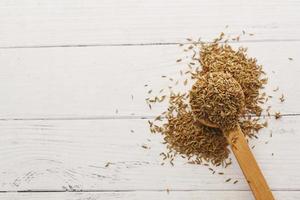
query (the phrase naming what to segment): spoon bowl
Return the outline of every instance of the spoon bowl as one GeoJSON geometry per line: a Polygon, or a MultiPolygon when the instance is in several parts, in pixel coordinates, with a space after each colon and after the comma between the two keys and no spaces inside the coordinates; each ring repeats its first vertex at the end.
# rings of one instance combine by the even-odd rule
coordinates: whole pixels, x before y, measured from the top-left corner
{"type": "Polygon", "coordinates": [[[197,121],[203,125],[213,128],[219,128],[218,125],[217,125],[213,123],[208,120],[202,119],[197,119],[197,121]]]}

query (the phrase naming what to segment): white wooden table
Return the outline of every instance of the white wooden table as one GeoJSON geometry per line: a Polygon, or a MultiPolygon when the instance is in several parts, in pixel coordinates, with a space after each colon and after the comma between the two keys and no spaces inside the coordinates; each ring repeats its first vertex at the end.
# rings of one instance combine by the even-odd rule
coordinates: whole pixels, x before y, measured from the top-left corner
{"type": "Polygon", "coordinates": [[[168,85],[159,76],[164,75],[176,76],[181,66],[174,61],[182,55],[182,50],[176,46],[188,37],[211,39],[224,30],[225,25],[229,25],[227,32],[234,35],[240,34],[242,30],[256,34],[252,37],[245,37],[238,45],[248,46],[250,55],[255,56],[264,67],[269,77],[269,93],[279,84],[280,90],[271,101],[272,106],[284,115],[282,119],[269,121],[269,127],[260,133],[260,139],[252,142],[256,147],[253,151],[277,199],[282,200],[300,200],[300,106],[299,102],[300,52],[300,1],[294,0],[252,1],[226,0],[187,0],[183,1],[165,0],[140,1],[136,0],[28,0],[24,1],[10,0],[0,0],[0,189],[0,199],[70,199],[131,199],[206,200],[225,199],[229,200],[252,199],[249,189],[235,161],[230,168],[225,170],[225,176],[211,175],[206,167],[186,164],[184,160],[177,161],[174,167],[160,165],[161,159],[158,154],[164,149],[161,136],[149,134],[147,121],[166,107],[160,106],[149,112],[144,100],[147,92],[143,84],[149,84],[154,91],[168,85]],[[288,100],[283,104],[279,103],[278,98],[283,92],[288,100]],[[228,177],[239,180],[238,184],[224,183],[228,177]],[[144,144],[152,148],[147,150],[140,147],[144,144]],[[269,138],[270,131],[274,132],[273,137],[269,138]],[[112,163],[105,168],[107,162],[112,163]]]}

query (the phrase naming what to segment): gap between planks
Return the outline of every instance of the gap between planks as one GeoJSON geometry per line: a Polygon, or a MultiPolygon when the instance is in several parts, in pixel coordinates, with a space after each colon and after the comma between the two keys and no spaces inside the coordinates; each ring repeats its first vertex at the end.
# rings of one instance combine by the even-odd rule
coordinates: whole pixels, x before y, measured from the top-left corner
{"type": "MultiPolygon", "coordinates": [[[[157,117],[157,116],[150,115],[152,116],[132,116],[128,115],[120,116],[113,116],[106,115],[102,116],[98,116],[82,117],[60,117],[54,118],[56,117],[42,118],[0,118],[0,121],[46,121],[67,120],[90,120],[108,120],[115,119],[119,120],[122,119],[126,120],[131,119],[153,119],[157,117]]],[[[296,117],[300,116],[300,113],[294,113],[290,114],[281,114],[281,117],[296,117]]],[[[267,115],[262,115],[259,118],[267,117],[267,115]]],[[[272,114],[269,116],[273,117],[276,115],[272,114]]]]}
{"type": "MultiPolygon", "coordinates": [[[[73,190],[0,190],[0,193],[62,193],[66,192],[71,193],[79,193],[77,192],[84,193],[107,193],[111,192],[116,193],[120,193],[141,192],[166,192],[166,189],[160,189],[154,190],[150,189],[128,190],[96,190],[90,189],[81,190],[75,189],[73,190]]],[[[236,192],[234,191],[243,192],[251,192],[251,190],[249,189],[169,189],[169,192],[236,192]]],[[[299,189],[291,189],[281,188],[283,189],[278,188],[280,189],[273,189],[270,191],[275,191],[279,192],[284,191],[289,192],[295,192],[300,191],[299,189]]]]}
{"type": "MultiPolygon", "coordinates": [[[[121,46],[119,47],[126,46],[172,46],[182,44],[187,45],[193,43],[187,42],[182,42],[184,43],[176,42],[153,42],[151,43],[109,43],[89,44],[71,44],[51,45],[34,45],[14,46],[0,46],[0,49],[20,49],[41,48],[74,48],[93,47],[106,47],[121,46]]],[[[230,41],[228,42],[229,44],[238,43],[236,44],[243,43],[257,43],[278,42],[299,42],[300,40],[300,39],[264,39],[262,40],[243,40],[236,42],[238,41],[230,41]]]]}
{"type": "MultiPolygon", "coordinates": [[[[139,191],[135,192],[88,192],[90,193],[84,192],[46,192],[38,193],[34,192],[20,193],[0,193],[0,199],[31,199],[29,200],[36,199],[50,200],[55,199],[73,199],[80,200],[94,199],[92,200],[101,199],[130,199],[134,200],[145,199],[149,200],[151,199],[155,200],[158,199],[179,200],[204,199],[208,200],[223,199],[232,200],[249,199],[253,199],[250,191],[225,191],[227,192],[219,191],[191,191],[185,192],[177,191],[173,191],[167,192],[166,190],[157,192],[156,191],[148,192],[139,191]]],[[[277,200],[281,199],[288,200],[298,200],[300,193],[299,191],[293,191],[289,192],[283,191],[275,191],[274,194],[277,200]]]]}

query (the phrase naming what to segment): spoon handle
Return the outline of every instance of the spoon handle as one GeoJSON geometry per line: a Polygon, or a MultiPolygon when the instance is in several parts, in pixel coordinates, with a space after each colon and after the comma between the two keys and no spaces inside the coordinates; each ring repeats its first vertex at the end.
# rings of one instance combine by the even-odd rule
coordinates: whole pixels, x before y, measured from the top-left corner
{"type": "Polygon", "coordinates": [[[240,127],[238,126],[237,128],[229,131],[225,131],[225,134],[233,152],[240,166],[256,200],[274,200],[274,198],[270,189],[257,163],[246,141],[243,133],[242,132],[240,127]]]}

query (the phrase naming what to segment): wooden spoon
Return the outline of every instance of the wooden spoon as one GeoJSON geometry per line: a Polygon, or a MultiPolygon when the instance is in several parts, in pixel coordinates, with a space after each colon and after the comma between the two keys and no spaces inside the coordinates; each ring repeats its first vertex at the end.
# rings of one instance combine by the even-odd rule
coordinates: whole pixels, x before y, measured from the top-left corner
{"type": "MultiPolygon", "coordinates": [[[[229,130],[222,130],[228,142],[231,146],[231,148],[248,183],[256,200],[275,200],[270,189],[257,163],[247,143],[239,125],[237,125],[235,129],[229,130]]],[[[198,119],[199,122],[204,125],[215,128],[219,127],[207,120],[198,119]]]]}

